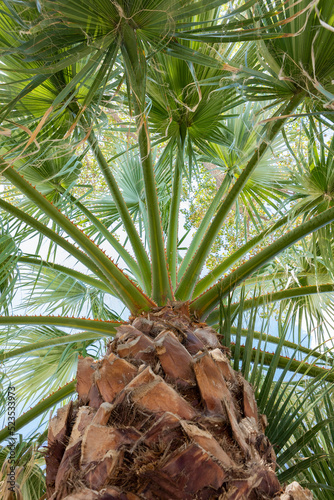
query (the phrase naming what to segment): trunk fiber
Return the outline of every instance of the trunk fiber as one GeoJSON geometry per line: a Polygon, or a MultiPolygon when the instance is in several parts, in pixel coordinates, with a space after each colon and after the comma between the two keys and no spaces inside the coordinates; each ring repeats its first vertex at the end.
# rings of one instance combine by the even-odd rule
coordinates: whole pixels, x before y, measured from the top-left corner
{"type": "Polygon", "coordinates": [[[264,415],[259,415],[252,387],[242,376],[231,368],[227,350],[222,347],[215,330],[190,318],[187,304],[181,303],[155,309],[148,314],[130,319],[129,324],[119,327],[114,341],[109,345],[106,356],[98,362],[89,357],[79,359],[77,378],[78,400],[61,408],[50,422],[48,438],[47,469],[47,498],[54,500],[155,500],[194,499],[247,500],[311,500],[313,495],[295,482],[283,489],[275,474],[275,453],[265,433],[266,419],[264,415]]]}

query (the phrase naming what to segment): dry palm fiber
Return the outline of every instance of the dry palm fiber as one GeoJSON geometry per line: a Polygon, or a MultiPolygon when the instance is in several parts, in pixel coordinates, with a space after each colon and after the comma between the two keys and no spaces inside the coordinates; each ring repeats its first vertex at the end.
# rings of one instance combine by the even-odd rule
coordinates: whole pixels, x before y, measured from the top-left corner
{"type": "Polygon", "coordinates": [[[106,356],[98,361],[88,358],[79,358],[77,378],[78,400],[60,409],[50,423],[48,440],[47,469],[48,498],[55,500],[80,500],[189,499],[254,500],[258,499],[311,500],[312,494],[293,482],[284,493],[275,473],[275,453],[265,433],[266,417],[258,414],[253,388],[242,376],[231,368],[226,348],[222,347],[215,330],[190,318],[186,303],[154,309],[151,313],[130,319],[129,324],[119,327],[114,341],[110,343],[106,356]]]}

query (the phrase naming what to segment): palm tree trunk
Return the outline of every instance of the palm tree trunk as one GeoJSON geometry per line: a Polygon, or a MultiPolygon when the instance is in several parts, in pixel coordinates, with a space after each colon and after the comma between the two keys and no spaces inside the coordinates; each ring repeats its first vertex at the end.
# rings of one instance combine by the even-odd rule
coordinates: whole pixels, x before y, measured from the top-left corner
{"type": "Polygon", "coordinates": [[[230,367],[228,350],[222,346],[214,329],[190,319],[188,303],[175,303],[131,319],[129,324],[120,326],[114,341],[110,343],[105,357],[97,362],[88,357],[79,359],[77,378],[78,400],[60,409],[49,425],[47,464],[47,493],[52,500],[163,499],[210,499],[233,500],[253,499],[310,500],[313,494],[293,482],[284,493],[275,473],[276,462],[273,448],[265,434],[266,416],[259,415],[252,387],[242,376],[230,367]]]}

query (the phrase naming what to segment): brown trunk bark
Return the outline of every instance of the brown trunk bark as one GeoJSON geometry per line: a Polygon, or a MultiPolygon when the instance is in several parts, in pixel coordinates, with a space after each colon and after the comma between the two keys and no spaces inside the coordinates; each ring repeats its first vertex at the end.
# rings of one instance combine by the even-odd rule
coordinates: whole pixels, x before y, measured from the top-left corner
{"type": "Polygon", "coordinates": [[[147,315],[132,319],[132,324],[121,326],[105,357],[99,361],[88,358],[79,358],[77,380],[78,400],[61,409],[50,422],[48,441],[47,468],[47,484],[48,498],[72,500],[198,499],[243,500],[271,499],[282,500],[311,500],[313,495],[294,482],[283,491],[275,474],[275,454],[264,432],[265,417],[259,415],[252,387],[242,376],[231,368],[225,348],[221,347],[216,332],[206,325],[191,321],[185,304],[160,308],[147,315]]]}

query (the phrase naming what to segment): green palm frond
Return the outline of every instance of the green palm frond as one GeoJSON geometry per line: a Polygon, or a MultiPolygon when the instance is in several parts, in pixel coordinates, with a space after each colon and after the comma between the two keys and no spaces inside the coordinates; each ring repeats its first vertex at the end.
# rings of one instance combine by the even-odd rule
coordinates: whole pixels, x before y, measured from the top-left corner
{"type": "MultiPolygon", "coordinates": [[[[39,500],[44,494],[46,490],[45,479],[45,475],[43,469],[43,456],[38,448],[42,445],[46,438],[46,431],[45,433],[32,435],[29,439],[24,440],[20,434],[18,444],[17,442],[15,461],[16,465],[15,470],[15,492],[17,496],[29,500],[39,500]]],[[[2,475],[0,478],[0,491],[3,499],[9,499],[11,494],[8,488],[7,478],[7,474],[9,470],[9,453],[10,451],[8,447],[2,447],[0,450],[0,468],[2,475]]]]}
{"type": "Polygon", "coordinates": [[[8,314],[10,310],[10,306],[15,294],[15,286],[18,279],[17,264],[21,252],[14,239],[11,235],[8,229],[0,219],[1,226],[0,239],[0,310],[2,314],[8,314]]]}
{"type": "MultiPolygon", "coordinates": [[[[40,350],[35,353],[30,353],[18,359],[13,363],[7,365],[6,372],[7,377],[16,388],[17,398],[17,403],[26,410],[39,401],[44,393],[55,391],[59,386],[64,385],[67,381],[72,379],[75,374],[78,352],[82,352],[82,345],[68,344],[69,345],[58,346],[48,349],[40,350]]],[[[17,329],[6,334],[5,337],[10,337],[12,346],[19,337],[22,344],[64,336],[64,332],[58,329],[46,328],[33,328],[17,329]]]]}
{"type": "Polygon", "coordinates": [[[264,95],[271,93],[271,98],[282,99],[289,91],[298,88],[304,91],[308,97],[305,103],[309,111],[321,111],[324,106],[330,109],[334,89],[332,83],[334,67],[330,55],[334,42],[332,30],[332,8],[325,0],[318,2],[303,1],[294,3],[289,2],[279,9],[276,16],[266,17],[265,13],[273,8],[272,2],[258,2],[255,11],[260,18],[257,25],[263,26],[281,36],[266,41],[262,40],[257,41],[259,61],[267,71],[265,75],[244,66],[238,75],[241,90],[248,98],[262,100],[264,95]],[[278,24],[290,18],[290,23],[278,24]]]}

